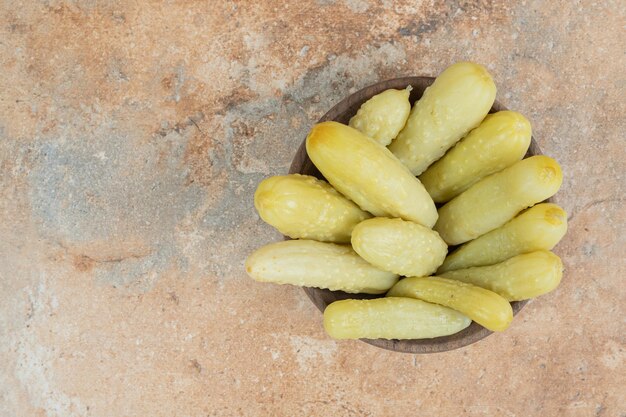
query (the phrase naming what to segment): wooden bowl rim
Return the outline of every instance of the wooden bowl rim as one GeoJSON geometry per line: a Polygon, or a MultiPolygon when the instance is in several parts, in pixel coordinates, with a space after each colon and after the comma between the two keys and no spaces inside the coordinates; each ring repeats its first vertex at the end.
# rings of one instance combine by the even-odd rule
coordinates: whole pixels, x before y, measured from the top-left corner
{"type": "MultiPolygon", "coordinates": [[[[467,328],[453,335],[429,339],[408,339],[402,340],[390,339],[360,339],[361,341],[380,348],[397,352],[418,354],[443,352],[461,348],[477,342],[493,333],[473,321],[467,328]]],[[[411,104],[422,95],[424,90],[434,81],[435,77],[423,76],[408,76],[381,81],[366,87],[348,96],[331,108],[318,122],[334,120],[346,123],[352,115],[354,115],[362,103],[373,96],[389,88],[403,89],[410,85],[414,88],[411,92],[411,104]]],[[[304,292],[322,313],[328,304],[324,299],[338,297],[334,299],[357,298],[375,298],[380,296],[369,296],[350,294],[305,286],[304,292]]],[[[312,170],[319,173],[308,157],[305,146],[306,137],[295,155],[289,170],[289,174],[312,170]]],[[[543,154],[532,136],[531,144],[525,157],[543,154]]],[[[524,307],[528,300],[511,302],[514,316],[524,307]]],[[[496,99],[490,113],[508,109],[496,99]]],[[[545,201],[552,202],[552,198],[545,201]]],[[[287,240],[291,238],[284,236],[287,240]]]]}

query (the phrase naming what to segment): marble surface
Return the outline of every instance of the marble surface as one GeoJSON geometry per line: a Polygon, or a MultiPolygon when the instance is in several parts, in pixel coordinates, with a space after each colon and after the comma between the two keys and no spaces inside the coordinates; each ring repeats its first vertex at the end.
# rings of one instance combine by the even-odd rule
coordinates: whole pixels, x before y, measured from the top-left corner
{"type": "Polygon", "coordinates": [[[3,1],[0,10],[0,398],[1,416],[294,416],[626,416],[626,337],[624,233],[626,75],[624,9],[619,1],[425,1],[323,0],[304,2],[268,1],[173,1],[39,0],[24,2],[3,1]],[[493,72],[503,104],[528,116],[542,150],[561,161],[566,181],[556,200],[569,211],[570,233],[556,249],[567,269],[559,290],[529,303],[507,331],[455,352],[418,356],[386,352],[356,341],[334,342],[322,331],[321,316],[299,288],[255,283],[244,274],[243,261],[252,249],[281,237],[255,215],[251,198],[256,185],[265,176],[286,172],[296,148],[316,119],[344,96],[375,81],[405,75],[433,75],[459,59],[481,62],[493,72]]]}

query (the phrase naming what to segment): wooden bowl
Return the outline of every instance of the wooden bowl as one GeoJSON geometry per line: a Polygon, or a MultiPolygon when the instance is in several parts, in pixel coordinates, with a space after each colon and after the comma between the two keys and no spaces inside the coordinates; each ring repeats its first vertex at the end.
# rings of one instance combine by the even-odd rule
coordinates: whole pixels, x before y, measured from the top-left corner
{"type": "MultiPolygon", "coordinates": [[[[460,332],[453,335],[429,339],[407,340],[360,339],[364,342],[381,348],[399,352],[412,353],[431,353],[448,351],[472,344],[493,333],[473,321],[470,326],[460,332]]],[[[411,104],[415,103],[422,95],[425,89],[433,83],[434,77],[404,77],[379,82],[363,89],[349,96],[330,109],[319,121],[320,122],[332,120],[346,124],[364,102],[373,96],[391,88],[403,89],[409,85],[413,87],[410,96],[411,104]]],[[[304,291],[322,313],[327,306],[337,300],[353,298],[377,298],[385,295],[350,294],[339,291],[305,287],[304,291]]],[[[289,173],[297,173],[315,176],[320,179],[324,178],[310,160],[307,154],[304,141],[303,141],[292,162],[289,173]]],[[[542,153],[533,137],[526,157],[542,153]]],[[[514,316],[518,313],[526,303],[526,301],[511,302],[514,316]]],[[[496,100],[490,113],[507,109],[496,100]]]]}

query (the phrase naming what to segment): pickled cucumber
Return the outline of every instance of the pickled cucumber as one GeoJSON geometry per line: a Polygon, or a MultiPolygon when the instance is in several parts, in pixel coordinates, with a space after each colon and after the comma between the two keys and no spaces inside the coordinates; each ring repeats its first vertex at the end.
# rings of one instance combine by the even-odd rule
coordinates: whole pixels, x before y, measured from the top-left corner
{"type": "Polygon", "coordinates": [[[259,184],[254,197],[254,204],[260,216],[263,220],[277,229],[283,234],[293,238],[311,239],[321,241],[345,243],[349,243],[352,230],[358,223],[370,217],[369,213],[363,211],[351,201],[345,198],[324,181],[305,175],[294,174],[267,178],[259,184]]]}
{"type": "Polygon", "coordinates": [[[447,278],[437,277],[411,277],[400,280],[386,295],[390,297],[410,297],[415,298],[449,307],[460,312],[487,329],[494,331],[504,331],[510,324],[513,317],[511,306],[507,300],[494,292],[474,285],[447,278]]]}
{"type": "Polygon", "coordinates": [[[351,240],[354,250],[363,258],[376,267],[402,275],[430,275],[442,264],[447,252],[447,246],[435,231],[418,224],[400,219],[374,218],[359,223],[353,231],[351,240]]]}
{"type": "Polygon", "coordinates": [[[370,137],[383,146],[387,146],[398,134],[405,124],[411,109],[409,98],[411,86],[403,90],[389,89],[372,97],[361,106],[356,115],[350,119],[349,125],[370,137]]]}
{"type": "Polygon", "coordinates": [[[389,150],[351,127],[335,122],[323,122],[314,126],[306,139],[306,149],[311,160],[335,189],[355,202],[360,208],[377,216],[399,217],[431,228],[437,219],[437,212],[433,201],[417,178],[393,156],[389,150]]]}
{"type": "Polygon", "coordinates": [[[380,270],[371,265],[357,255],[349,245],[341,245],[330,243],[324,243],[311,240],[290,240],[267,245],[255,251],[247,260],[245,265],[248,275],[258,281],[340,290],[350,293],[359,293],[378,294],[383,293],[397,281],[398,276],[390,272],[380,270]]]}
{"type": "Polygon", "coordinates": [[[329,335],[336,339],[356,339],[360,338],[377,339],[419,339],[439,337],[454,334],[469,326],[471,321],[459,312],[443,306],[409,298],[391,297],[366,300],[343,300],[334,302],[327,307],[324,312],[324,328],[329,335]]]}
{"type": "Polygon", "coordinates": [[[439,75],[431,86],[426,89],[421,99],[413,106],[406,124],[389,148],[410,170],[415,175],[419,175],[472,129],[479,125],[493,105],[496,94],[496,86],[486,69],[480,65],[468,62],[460,62],[450,66],[439,75]]]}
{"type": "Polygon", "coordinates": [[[550,203],[542,203],[529,208],[502,226],[463,245],[446,257],[442,266],[438,269],[437,273],[441,274],[446,271],[496,264],[517,255],[542,250],[551,250],[563,237],[567,230],[567,213],[558,205],[550,203]]]}
{"type": "Polygon", "coordinates": [[[518,301],[533,298],[547,293],[555,289],[561,281],[563,266],[559,257],[548,251],[538,251],[516,256],[505,261],[491,266],[474,267],[447,272],[440,275],[440,276],[476,285],[493,291],[510,301],[518,301]]]}
{"type": "Polygon", "coordinates": [[[448,245],[457,245],[476,238],[502,225],[511,219],[520,211],[550,197],[557,192],[562,182],[562,173],[559,164],[552,158],[542,155],[531,157],[518,162],[500,172],[491,175],[481,180],[439,209],[439,218],[434,227],[448,245]]]}
{"type": "Polygon", "coordinates": [[[439,160],[429,167],[419,178],[435,202],[441,203],[446,202],[466,190],[472,185],[481,179],[493,173],[500,171],[522,159],[528,149],[531,139],[531,125],[523,115],[512,111],[501,111],[494,114],[487,115],[483,122],[459,142],[439,160]]]}

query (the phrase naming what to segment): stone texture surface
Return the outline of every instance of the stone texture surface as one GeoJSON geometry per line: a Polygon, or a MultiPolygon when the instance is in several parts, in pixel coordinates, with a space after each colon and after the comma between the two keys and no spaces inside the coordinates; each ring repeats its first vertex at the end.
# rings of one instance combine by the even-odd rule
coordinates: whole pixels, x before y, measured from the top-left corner
{"type": "Polygon", "coordinates": [[[626,140],[624,7],[619,1],[424,1],[324,0],[300,2],[56,0],[4,1],[0,5],[0,404],[1,416],[372,416],[395,415],[486,416],[626,416],[624,251],[626,140]],[[497,80],[499,100],[528,116],[543,151],[560,159],[567,179],[557,199],[570,213],[570,233],[557,249],[567,268],[561,288],[527,305],[509,330],[457,351],[423,356],[394,354],[357,342],[335,342],[323,333],[320,315],[299,288],[259,284],[246,277],[242,262],[253,248],[280,238],[253,211],[252,192],[264,176],[286,172],[295,150],[313,122],[342,97],[374,81],[404,75],[433,75],[458,59],[485,63],[497,80]]]}

